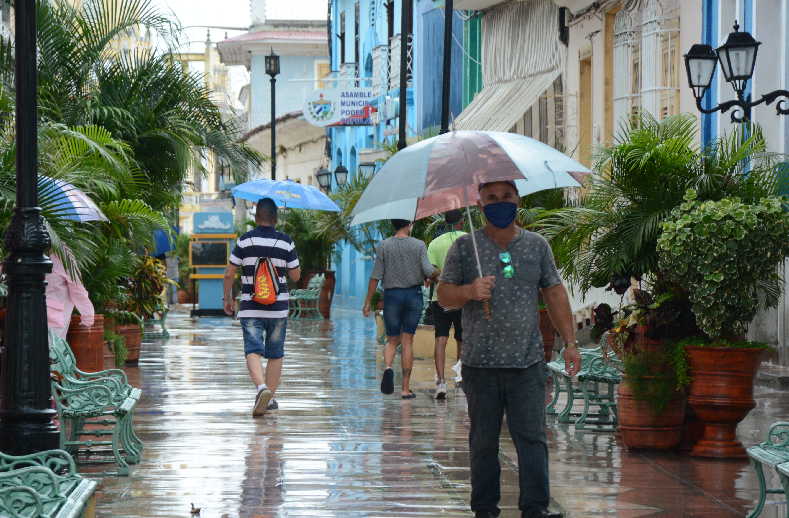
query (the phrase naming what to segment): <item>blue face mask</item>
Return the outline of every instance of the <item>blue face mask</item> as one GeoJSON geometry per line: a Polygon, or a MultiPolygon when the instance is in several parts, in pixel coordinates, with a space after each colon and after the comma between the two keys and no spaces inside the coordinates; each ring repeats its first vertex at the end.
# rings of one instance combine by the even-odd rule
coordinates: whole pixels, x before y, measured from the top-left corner
{"type": "Polygon", "coordinates": [[[484,214],[489,222],[496,227],[501,228],[506,228],[512,224],[515,219],[517,211],[517,204],[510,202],[499,202],[486,205],[483,208],[484,214]]]}

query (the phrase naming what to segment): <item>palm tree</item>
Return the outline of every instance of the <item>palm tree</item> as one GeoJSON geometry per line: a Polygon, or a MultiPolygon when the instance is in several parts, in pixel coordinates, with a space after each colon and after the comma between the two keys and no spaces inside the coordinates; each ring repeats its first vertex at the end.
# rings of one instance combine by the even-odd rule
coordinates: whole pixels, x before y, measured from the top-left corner
{"type": "MultiPolygon", "coordinates": [[[[244,181],[251,167],[259,164],[261,157],[238,141],[240,133],[233,123],[224,120],[200,78],[191,75],[167,55],[145,50],[126,55],[117,52],[112,44],[128,31],[140,28],[156,34],[161,41],[174,45],[179,35],[177,25],[159,13],[152,0],[86,0],[76,8],[64,0],[37,1],[39,57],[38,61],[39,109],[42,120],[64,124],[69,127],[97,125],[107,129],[115,139],[124,140],[146,181],[139,186],[144,189],[141,197],[155,209],[171,209],[179,205],[181,188],[191,168],[202,172],[199,155],[209,150],[215,152],[228,166],[236,182],[244,181]]],[[[0,77],[5,91],[13,91],[13,41],[3,38],[0,42],[0,77]]],[[[8,118],[10,112],[3,112],[0,116],[8,118]]]]}
{"type": "Polygon", "coordinates": [[[680,205],[687,189],[696,189],[699,199],[715,200],[731,196],[751,201],[776,193],[776,157],[765,152],[764,137],[757,126],[741,128],[720,139],[705,149],[698,149],[695,116],[679,115],[658,121],[646,113],[633,124],[625,126],[610,147],[602,148],[596,157],[595,169],[597,173],[579,205],[547,212],[537,223],[540,232],[551,241],[557,263],[567,280],[578,286],[584,295],[591,288],[609,285],[627,288],[631,278],[658,273],[656,246],[663,222],[675,207],[680,205]]]}

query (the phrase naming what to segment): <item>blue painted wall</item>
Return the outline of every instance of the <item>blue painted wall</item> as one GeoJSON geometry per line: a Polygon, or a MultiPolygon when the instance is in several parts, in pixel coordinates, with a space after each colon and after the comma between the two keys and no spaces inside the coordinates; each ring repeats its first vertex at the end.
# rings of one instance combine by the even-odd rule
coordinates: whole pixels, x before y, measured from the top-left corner
{"type": "MultiPolygon", "coordinates": [[[[408,90],[407,121],[409,136],[422,134],[440,126],[443,37],[443,3],[432,0],[412,0],[414,4],[413,34],[414,54],[412,87],[408,90]]],[[[331,141],[331,170],[342,164],[348,168],[351,176],[358,174],[358,152],[363,149],[380,148],[384,142],[392,143],[397,141],[398,118],[368,127],[340,127],[326,129],[331,141]]],[[[334,265],[337,275],[335,305],[354,308],[361,308],[373,266],[372,257],[363,255],[346,244],[338,244],[334,265]]],[[[379,45],[388,45],[386,12],[383,0],[360,0],[360,69],[362,77],[370,77],[372,70],[372,50],[379,45]]],[[[354,10],[355,0],[331,0],[331,20],[333,37],[331,42],[332,70],[340,70],[340,41],[338,37],[340,14],[345,12],[345,62],[354,63],[354,10]]],[[[452,28],[458,42],[453,42],[452,93],[450,105],[453,115],[457,116],[462,108],[462,50],[459,44],[463,39],[463,22],[456,12],[452,28]]],[[[394,34],[400,34],[401,1],[396,0],[394,8],[394,34]]],[[[396,100],[399,98],[399,89],[394,89],[385,94],[396,100]]],[[[381,105],[385,102],[383,96],[376,101],[381,105]]]]}
{"type": "MultiPolygon", "coordinates": [[[[316,63],[328,61],[328,55],[324,57],[302,56],[290,56],[282,55],[280,61],[280,73],[276,79],[276,113],[278,117],[290,112],[303,110],[304,101],[313,91],[316,84],[312,81],[301,81],[305,79],[316,79],[316,63]]],[[[250,129],[270,122],[271,99],[270,94],[271,90],[270,77],[265,72],[265,55],[253,55],[251,59],[250,82],[252,104],[250,114],[250,129]]]]}
{"type": "MultiPolygon", "coordinates": [[[[702,10],[703,8],[702,34],[703,42],[716,48],[719,44],[718,30],[719,22],[719,0],[703,0],[702,10]]],[[[709,145],[717,136],[718,113],[701,114],[701,133],[702,145],[709,145]]],[[[705,109],[709,109],[717,105],[718,90],[716,86],[719,74],[717,66],[716,71],[711,85],[702,102],[705,109]]]]}

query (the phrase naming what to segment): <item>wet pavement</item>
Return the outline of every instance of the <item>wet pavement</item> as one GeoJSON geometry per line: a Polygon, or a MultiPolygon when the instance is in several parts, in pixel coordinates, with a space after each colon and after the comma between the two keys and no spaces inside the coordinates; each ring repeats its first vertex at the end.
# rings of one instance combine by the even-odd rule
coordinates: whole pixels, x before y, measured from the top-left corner
{"type": "MultiPolygon", "coordinates": [[[[142,461],[128,477],[102,477],[97,506],[98,517],[190,517],[190,504],[201,508],[200,518],[239,517],[470,517],[466,399],[451,386],[449,400],[440,403],[430,398],[433,379],[432,359],[416,360],[413,388],[419,397],[411,401],[379,394],[380,348],[374,343],[374,321],[340,310],[328,322],[291,322],[287,344],[283,383],[277,395],[280,408],[257,420],[250,417],[255,392],[245,371],[239,323],[228,319],[189,319],[185,313],[170,313],[171,339],[144,342],[139,368],[127,368],[131,382],[144,388],[135,419],[136,429],[146,446],[142,461]]],[[[756,498],[756,479],[746,461],[696,460],[675,454],[629,453],[612,433],[575,432],[572,426],[548,424],[553,504],[573,517],[602,516],[641,517],[744,517],[756,498]]],[[[761,389],[757,407],[740,426],[740,436],[747,445],[761,441],[770,422],[789,416],[789,399],[784,391],[761,389]]],[[[505,432],[502,443],[502,518],[517,517],[517,465],[513,448],[505,432]]],[[[769,518],[786,517],[786,505],[771,502],[762,516],[769,518]]]]}

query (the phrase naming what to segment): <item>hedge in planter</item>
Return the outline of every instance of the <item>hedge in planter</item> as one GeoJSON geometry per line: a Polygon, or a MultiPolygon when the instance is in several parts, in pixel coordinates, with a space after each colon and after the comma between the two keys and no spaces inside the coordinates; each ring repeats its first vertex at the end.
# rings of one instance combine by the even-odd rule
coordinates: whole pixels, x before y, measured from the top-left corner
{"type": "Polygon", "coordinates": [[[760,308],[776,306],[782,283],[776,270],[789,253],[789,214],[784,212],[780,197],[767,197],[752,203],[744,203],[738,199],[726,198],[719,201],[697,201],[695,191],[689,190],[682,205],[672,212],[672,217],[665,223],[658,244],[660,270],[664,277],[687,293],[697,325],[706,336],[695,346],[686,346],[692,378],[688,402],[705,425],[704,437],[693,448],[692,455],[714,457],[745,457],[744,450],[736,438],[736,426],[755,405],[753,398],[753,381],[764,346],[744,341],[748,326],[760,308]]]}

